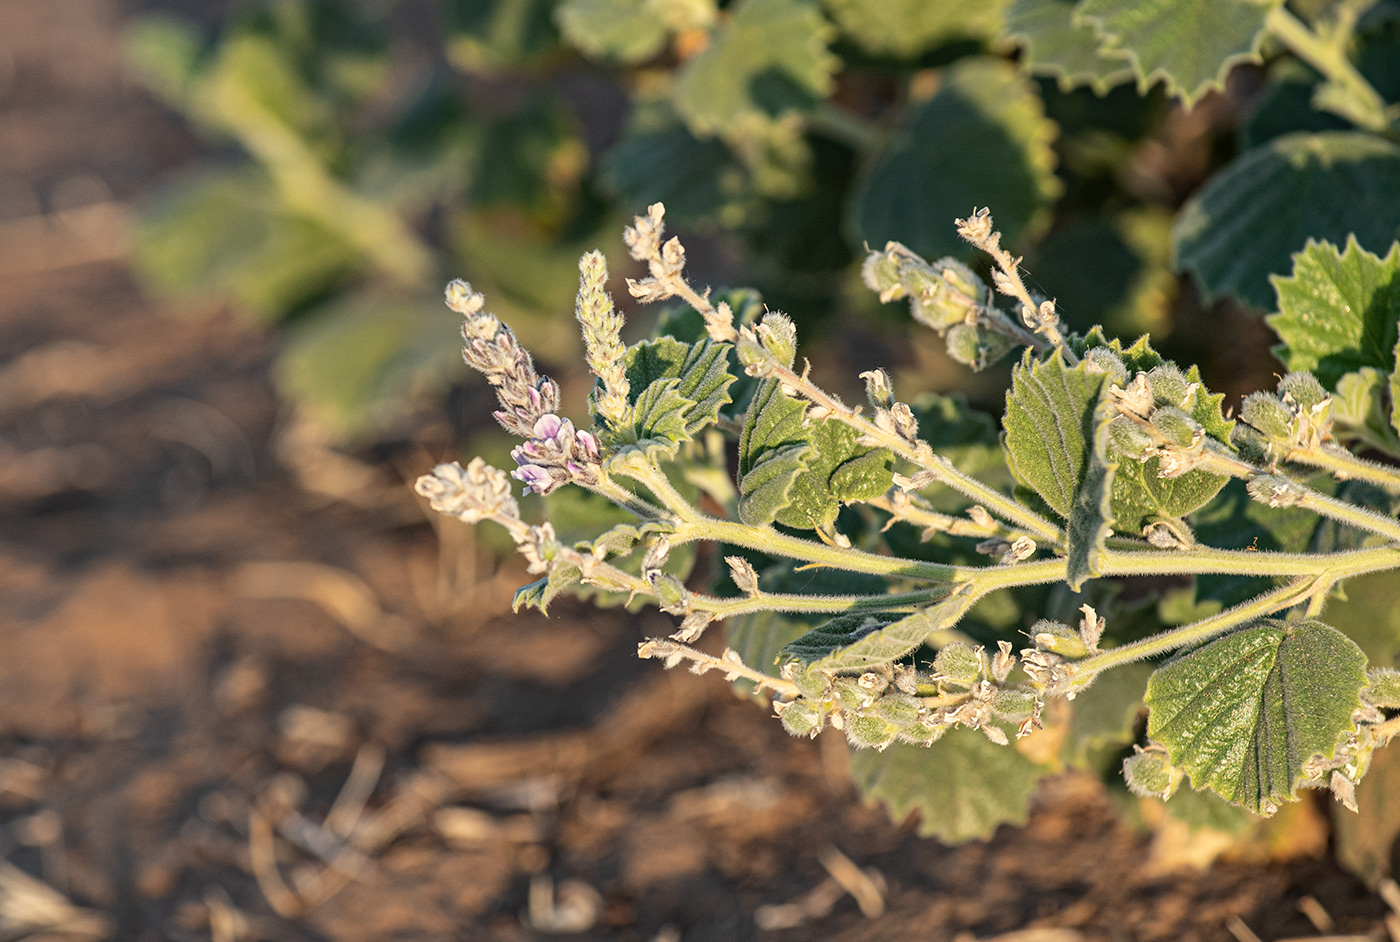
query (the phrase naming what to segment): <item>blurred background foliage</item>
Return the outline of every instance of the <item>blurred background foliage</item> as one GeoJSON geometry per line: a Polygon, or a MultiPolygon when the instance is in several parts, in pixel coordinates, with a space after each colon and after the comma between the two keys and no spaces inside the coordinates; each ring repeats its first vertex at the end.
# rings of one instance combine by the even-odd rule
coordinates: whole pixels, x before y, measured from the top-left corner
{"type": "Polygon", "coordinates": [[[929,258],[951,254],[979,264],[950,223],[979,204],[989,206],[1038,290],[1056,299],[1073,328],[1099,323],[1126,337],[1149,331],[1166,354],[1203,363],[1207,380],[1228,390],[1250,369],[1199,328],[1231,310],[1272,308],[1269,274],[1284,274],[1308,237],[1385,247],[1400,231],[1400,158],[1391,103],[1400,98],[1400,1],[1297,4],[1301,40],[1271,19],[1278,4],[1207,0],[1166,4],[1151,17],[1133,17],[1129,0],[568,0],[259,0],[210,25],[150,14],[129,29],[128,58],[140,79],[210,140],[210,156],[150,200],[139,236],[139,270],[153,288],[175,296],[217,298],[286,331],[275,374],[286,398],[331,438],[351,446],[401,436],[414,404],[430,402],[462,374],[438,293],[448,277],[467,276],[550,369],[567,371],[576,341],[568,319],[579,253],[596,245],[620,262],[619,230],[630,215],[659,199],[690,238],[699,275],[755,284],[769,305],[796,316],[812,349],[824,338],[862,336],[856,366],[893,365],[903,394],[960,387],[984,402],[998,398],[1006,377],[996,370],[975,379],[858,286],[853,268],[863,249],[896,239],[929,258]],[[1385,100],[1379,104],[1315,68],[1322,46],[1347,59],[1385,100]]]}

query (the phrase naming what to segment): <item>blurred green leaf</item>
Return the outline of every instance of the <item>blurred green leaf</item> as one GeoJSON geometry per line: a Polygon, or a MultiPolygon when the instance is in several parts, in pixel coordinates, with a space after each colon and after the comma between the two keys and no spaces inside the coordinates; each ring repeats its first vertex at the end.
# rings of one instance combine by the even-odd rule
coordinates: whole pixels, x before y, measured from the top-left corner
{"type": "Polygon", "coordinates": [[[1138,718],[1144,709],[1143,698],[1147,682],[1154,669],[1151,664],[1135,663],[1101,673],[1088,688],[1078,693],[1070,706],[1070,720],[1061,750],[1062,759],[1072,767],[1083,767],[1090,761],[1093,753],[1106,748],[1118,748],[1129,745],[1134,739],[1138,718]]]}
{"type": "Polygon", "coordinates": [[[1258,308],[1269,309],[1275,300],[1268,276],[1291,271],[1293,254],[1303,250],[1308,239],[1344,244],[1351,235],[1368,246],[1389,246],[1400,234],[1400,216],[1370,209],[1400,204],[1400,146],[1368,134],[1353,132],[1287,134],[1242,155],[1211,178],[1204,188],[1184,207],[1173,230],[1177,265],[1195,272],[1209,299],[1226,293],[1258,308]]]}
{"type": "Polygon", "coordinates": [[[1001,823],[1024,824],[1028,818],[1030,799],[1044,770],[1012,747],[992,744],[980,731],[955,728],[929,747],[895,744],[881,752],[871,749],[853,750],[850,759],[852,774],[864,799],[885,804],[893,820],[900,821],[915,811],[919,812],[918,833],[950,844],[991,837],[1001,823]]]}
{"type": "Polygon", "coordinates": [[[841,29],[868,52],[908,60],[945,42],[966,39],[990,39],[1000,30],[1003,0],[969,3],[923,0],[824,0],[825,7],[841,29]]]}
{"type": "Polygon", "coordinates": [[[1034,74],[1052,77],[1063,91],[1086,85],[1101,94],[1132,76],[1132,71],[1122,58],[1106,56],[1100,51],[1101,41],[1093,26],[1075,21],[1074,12],[1079,0],[1012,0],[1006,11],[1006,36],[1022,47],[1021,66],[1034,74]]]}
{"type": "Polygon", "coordinates": [[[158,291],[182,297],[221,296],[271,321],[319,296],[352,271],[361,262],[357,250],[318,223],[286,211],[265,175],[253,169],[204,173],[167,188],[145,212],[135,245],[135,264],[142,278],[158,291]]]}
{"type": "Polygon", "coordinates": [[[1033,86],[1010,65],[995,59],[971,58],[950,66],[935,97],[912,107],[884,147],[874,154],[854,193],[849,222],[854,227],[853,244],[880,245],[895,239],[925,257],[966,254],[968,247],[956,234],[953,221],[976,206],[991,206],[1006,241],[1013,244],[1029,229],[1037,227],[1062,187],[1054,174],[1054,126],[1045,119],[1042,104],[1033,86]]]}
{"type": "Polygon", "coordinates": [[[127,29],[123,39],[125,58],[142,83],[165,102],[175,108],[182,108],[186,103],[189,85],[194,75],[202,44],[199,36],[190,24],[171,16],[160,14],[146,14],[135,19],[127,29]]]}
{"type": "Polygon", "coordinates": [[[390,298],[357,293],[312,311],[291,330],[273,368],[279,390],[298,405],[306,415],[343,441],[368,439],[386,432],[430,392],[440,393],[450,378],[463,373],[458,351],[443,339],[451,323],[435,297],[390,298]]]}
{"type": "Polygon", "coordinates": [[[1400,242],[1392,243],[1384,259],[1367,251],[1351,236],[1342,252],[1334,244],[1310,241],[1294,258],[1291,276],[1276,275],[1271,279],[1277,294],[1278,312],[1267,319],[1283,343],[1273,351],[1290,369],[1312,371],[1325,386],[1333,389],[1342,375],[1367,366],[1389,372],[1394,371],[1397,323],[1400,319],[1400,242]]]}
{"type": "Polygon", "coordinates": [[[1103,54],[1128,60],[1143,90],[1159,79],[1165,80],[1169,91],[1189,107],[1210,89],[1223,87],[1224,77],[1236,63],[1259,60],[1258,50],[1263,36],[1266,16],[1281,0],[1178,0],[1168,3],[1145,4],[1134,0],[1082,0],[1075,11],[1075,22],[1089,22],[1103,41],[1103,54]]]}
{"type": "Polygon", "coordinates": [[[732,7],[732,18],[717,29],[708,47],[688,61],[678,72],[674,93],[676,108],[696,136],[753,133],[754,128],[793,112],[804,110],[831,94],[832,76],[841,64],[826,48],[834,32],[814,4],[805,0],[741,0],[732,7]]]}
{"type": "Polygon", "coordinates": [[[654,57],[664,49],[668,40],[668,28],[655,14],[651,0],[565,0],[556,8],[555,17],[561,31],[568,42],[588,56],[611,59],[626,63],[638,63],[654,57]]]}

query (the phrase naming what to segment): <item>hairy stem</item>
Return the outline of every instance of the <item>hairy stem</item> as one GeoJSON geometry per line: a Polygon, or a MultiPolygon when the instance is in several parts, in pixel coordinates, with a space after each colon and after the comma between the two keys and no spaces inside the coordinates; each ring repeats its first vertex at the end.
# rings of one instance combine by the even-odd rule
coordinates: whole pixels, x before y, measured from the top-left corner
{"type": "Polygon", "coordinates": [[[1073,679],[1067,692],[1083,690],[1102,671],[1206,641],[1233,627],[1290,607],[1307,599],[1317,590],[1317,579],[1300,578],[1284,586],[1262,594],[1249,601],[1188,625],[1158,633],[1142,640],[1105,651],[1072,664],[1073,679]]]}
{"type": "Polygon", "coordinates": [[[1300,449],[1288,454],[1287,460],[1325,470],[1342,480],[1354,479],[1373,484],[1393,493],[1400,493],[1400,469],[1358,457],[1342,447],[1334,445],[1325,445],[1312,449],[1300,449]]]}

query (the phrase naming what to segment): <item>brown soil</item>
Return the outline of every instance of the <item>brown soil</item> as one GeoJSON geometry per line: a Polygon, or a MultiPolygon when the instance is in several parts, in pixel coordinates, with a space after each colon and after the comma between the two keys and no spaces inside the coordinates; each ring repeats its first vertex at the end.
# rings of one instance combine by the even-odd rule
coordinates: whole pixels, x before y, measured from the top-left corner
{"type": "Polygon", "coordinates": [[[313,448],[278,452],[278,409],[266,375],[272,340],[221,311],[168,311],[136,288],[123,261],[124,212],[160,175],[198,152],[177,121],[122,79],[115,38],[126,12],[112,0],[0,3],[0,857],[0,938],[55,937],[18,922],[17,905],[47,903],[47,921],[123,939],[534,939],[543,921],[575,919],[583,940],[710,940],[1222,940],[1234,916],[1265,940],[1317,934],[1297,902],[1313,896],[1345,932],[1376,932],[1385,907],[1323,856],[1162,874],[1147,838],[1125,827],[1095,784],[1067,777],[1043,791],[1029,826],[957,849],[920,839],[850,793],[839,742],[797,742],[715,676],[670,675],[634,659],[636,642],[666,622],[562,604],[553,618],[508,614],[515,572],[477,574],[469,534],[429,526],[403,482],[432,463],[425,452],[327,471],[313,448]],[[771,929],[775,904],[821,902],[834,847],[886,888],[884,915],[864,916],[853,897],[835,892],[791,929],[771,929]],[[364,473],[357,507],[306,488],[364,473]],[[85,911],[71,911],[22,874],[40,879],[85,911]]]}

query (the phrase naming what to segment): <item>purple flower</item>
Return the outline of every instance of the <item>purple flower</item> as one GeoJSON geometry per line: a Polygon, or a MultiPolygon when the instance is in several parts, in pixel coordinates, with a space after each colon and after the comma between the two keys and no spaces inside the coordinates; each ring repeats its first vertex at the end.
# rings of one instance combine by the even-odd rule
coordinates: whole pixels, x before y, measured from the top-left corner
{"type": "Polygon", "coordinates": [[[510,475],[526,484],[527,493],[531,491],[542,494],[547,494],[562,482],[556,481],[554,475],[547,468],[531,464],[522,464],[510,475]]]}

